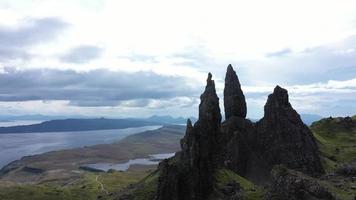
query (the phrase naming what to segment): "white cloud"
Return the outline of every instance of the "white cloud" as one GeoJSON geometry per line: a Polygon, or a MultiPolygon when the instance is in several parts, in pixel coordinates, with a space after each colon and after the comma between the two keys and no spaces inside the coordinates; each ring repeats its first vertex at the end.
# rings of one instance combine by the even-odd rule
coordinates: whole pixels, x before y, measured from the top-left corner
{"type": "MultiPolygon", "coordinates": [[[[354,79],[339,81],[333,80],[327,81],[329,82],[301,85],[293,85],[281,86],[289,90],[289,98],[293,106],[301,113],[316,113],[324,116],[333,115],[354,115],[356,110],[356,78],[354,79]],[[349,105],[353,103],[353,107],[349,105]]],[[[247,98],[249,116],[253,118],[260,118],[263,114],[263,107],[267,99],[267,97],[273,90],[274,86],[241,86],[247,98]]]]}
{"type": "MultiPolygon", "coordinates": [[[[356,29],[356,1],[322,0],[309,1],[305,0],[295,1],[281,0],[259,1],[255,0],[247,1],[207,1],[133,0],[129,1],[119,0],[76,1],[64,0],[29,1],[25,0],[1,0],[0,5],[0,27],[12,27],[19,30],[24,27],[23,21],[30,19],[58,19],[70,25],[55,36],[55,40],[40,41],[35,45],[28,45],[20,52],[8,52],[10,57],[0,62],[1,67],[13,67],[20,70],[39,68],[62,70],[88,71],[108,69],[112,71],[133,73],[141,71],[152,72],[160,75],[183,76],[195,81],[186,82],[187,87],[196,87],[197,82],[204,85],[207,71],[211,71],[216,79],[218,92],[222,92],[224,75],[227,64],[232,63],[237,69],[244,91],[249,95],[257,95],[249,98],[253,101],[249,105],[251,115],[260,115],[260,106],[275,84],[285,85],[295,99],[298,108],[305,104],[304,110],[315,112],[316,105],[321,105],[332,112],[336,111],[335,102],[345,100],[349,101],[354,91],[356,73],[354,61],[356,57],[354,49],[356,29]],[[87,56],[79,54],[75,55],[79,62],[69,62],[59,58],[70,51],[68,50],[88,44],[101,49],[100,57],[87,51],[87,56]],[[336,93],[338,98],[333,100],[330,104],[317,104],[336,93]],[[88,63],[81,59],[88,56],[88,63]]],[[[159,106],[170,105],[169,100],[152,99],[146,104],[147,110],[140,112],[165,112],[159,106]]],[[[127,104],[111,109],[121,109],[122,113],[131,114],[126,110],[138,109],[136,105],[142,105],[136,100],[128,100],[127,104]]],[[[181,105],[190,105],[193,101],[186,99],[175,99],[174,102],[181,105]]],[[[78,108],[82,112],[89,112],[92,108],[78,108]]],[[[98,112],[112,112],[103,108],[96,108],[98,112]]],[[[69,110],[77,109],[74,105],[67,105],[69,110]]],[[[180,109],[177,113],[189,112],[189,110],[180,109]]],[[[351,112],[356,112],[355,108],[350,108],[351,112]]],[[[46,33],[45,29],[40,33],[46,33]]]]}

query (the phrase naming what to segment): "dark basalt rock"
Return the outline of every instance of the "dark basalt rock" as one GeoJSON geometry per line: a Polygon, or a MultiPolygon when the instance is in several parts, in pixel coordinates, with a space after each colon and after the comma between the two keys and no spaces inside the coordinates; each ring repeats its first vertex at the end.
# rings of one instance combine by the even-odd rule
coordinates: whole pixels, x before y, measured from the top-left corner
{"type": "Polygon", "coordinates": [[[219,129],[221,121],[221,117],[219,105],[219,99],[216,93],[214,81],[212,80],[212,76],[209,72],[205,92],[200,96],[201,102],[199,106],[199,118],[193,127],[190,120],[188,120],[186,134],[181,142],[182,152],[178,154],[174,157],[161,163],[159,167],[161,172],[160,174],[157,200],[176,199],[182,200],[185,199],[206,199],[209,194],[207,191],[212,191],[213,187],[213,178],[214,170],[218,164],[218,159],[219,146],[218,142],[219,134],[219,129]]]}
{"type": "MultiPolygon", "coordinates": [[[[236,74],[231,65],[229,65],[226,76],[226,81],[224,93],[226,120],[222,124],[219,103],[219,99],[215,90],[215,85],[211,74],[209,73],[204,93],[200,97],[201,102],[199,106],[199,120],[193,125],[188,119],[186,133],[181,142],[182,151],[177,153],[174,157],[160,163],[157,195],[156,200],[199,200],[208,199],[213,192],[218,190],[215,186],[214,175],[217,169],[226,168],[257,183],[268,181],[270,172],[274,165],[283,164],[289,168],[310,174],[319,174],[324,172],[318,154],[318,149],[313,136],[307,126],[303,124],[298,113],[294,110],[289,102],[287,90],[277,86],[274,91],[268,98],[265,108],[265,115],[259,122],[253,123],[246,118],[246,103],[236,74]]],[[[241,195],[234,185],[228,185],[222,193],[231,193],[234,197],[228,195],[228,199],[239,199],[241,195]]]]}
{"type": "Polygon", "coordinates": [[[224,99],[225,114],[225,118],[228,119],[233,116],[235,116],[245,118],[247,113],[246,103],[245,101],[245,97],[241,89],[241,86],[238,77],[236,73],[231,65],[229,65],[227,69],[225,80],[224,99]]]}
{"type": "Polygon", "coordinates": [[[259,152],[269,166],[270,170],[274,165],[283,164],[289,168],[298,170],[308,174],[319,174],[324,173],[324,171],[318,155],[318,148],[314,138],[310,130],[302,121],[299,115],[292,107],[288,99],[288,91],[278,86],[276,86],[273,93],[269,96],[266,104],[264,108],[265,110],[265,115],[257,124],[256,141],[259,152]]]}
{"type": "Polygon", "coordinates": [[[271,173],[272,183],[270,187],[270,191],[267,196],[265,200],[286,200],[284,199],[293,200],[334,200],[335,198],[330,191],[329,191],[324,187],[316,180],[301,173],[287,169],[286,167],[280,165],[274,167],[271,173]]]}
{"type": "Polygon", "coordinates": [[[243,118],[233,116],[227,120],[221,125],[220,132],[219,144],[221,144],[220,153],[220,167],[227,168],[240,174],[245,174],[249,164],[253,150],[250,144],[254,138],[252,138],[255,128],[252,122],[243,118]]]}
{"type": "Polygon", "coordinates": [[[220,200],[245,200],[245,197],[244,199],[242,188],[239,183],[238,183],[234,181],[230,181],[225,185],[217,189],[220,194],[218,198],[220,200]]]}
{"type": "Polygon", "coordinates": [[[350,162],[352,163],[345,164],[337,168],[335,172],[337,173],[335,174],[341,175],[347,177],[351,177],[356,176],[356,160],[354,161],[350,162]]]}

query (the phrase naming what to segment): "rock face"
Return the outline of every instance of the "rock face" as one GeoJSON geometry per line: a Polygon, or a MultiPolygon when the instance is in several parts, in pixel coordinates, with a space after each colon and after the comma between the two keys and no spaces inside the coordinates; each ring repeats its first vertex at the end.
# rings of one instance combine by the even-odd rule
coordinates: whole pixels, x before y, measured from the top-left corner
{"type": "Polygon", "coordinates": [[[228,119],[233,116],[236,116],[244,118],[246,117],[247,111],[245,99],[245,97],[241,89],[241,86],[238,77],[236,73],[231,65],[229,65],[227,69],[225,80],[224,99],[225,114],[225,118],[228,119]]]}
{"type": "Polygon", "coordinates": [[[292,107],[288,99],[288,91],[278,86],[276,86],[273,93],[269,96],[266,104],[264,108],[265,112],[264,116],[257,124],[257,129],[256,140],[259,152],[269,166],[270,170],[274,165],[283,164],[289,168],[298,170],[308,174],[323,173],[324,171],[318,155],[318,148],[314,138],[310,130],[302,121],[299,115],[292,107]]]}
{"type": "MultiPolygon", "coordinates": [[[[256,181],[252,176],[266,180],[269,173],[274,165],[283,164],[290,168],[310,174],[324,173],[320,162],[315,141],[307,126],[303,124],[298,114],[292,107],[288,99],[288,94],[286,90],[278,86],[269,97],[265,107],[265,115],[259,122],[253,123],[246,118],[246,102],[237,76],[231,65],[228,66],[225,81],[224,100],[226,119],[222,124],[218,97],[215,90],[215,85],[211,74],[209,73],[204,93],[200,97],[201,102],[199,106],[199,120],[193,125],[188,119],[186,133],[181,142],[182,151],[177,153],[173,158],[161,162],[159,166],[159,174],[157,195],[156,200],[199,200],[208,199],[215,189],[214,175],[217,170],[225,168],[256,181]]],[[[237,190],[230,193],[236,195],[237,190]]],[[[226,199],[234,199],[233,196],[226,199]]]]}
{"type": "Polygon", "coordinates": [[[334,200],[335,198],[330,191],[329,191],[316,180],[312,178],[297,172],[290,170],[283,166],[277,166],[272,169],[271,175],[272,179],[271,190],[267,196],[266,200],[282,200],[286,199],[291,200],[334,200]]]}
{"type": "Polygon", "coordinates": [[[219,99],[216,93],[214,81],[212,79],[212,75],[209,73],[205,90],[200,98],[201,102],[199,106],[199,118],[193,127],[190,120],[188,120],[186,134],[181,142],[182,152],[176,154],[173,159],[162,162],[159,167],[161,171],[161,175],[159,179],[158,195],[157,200],[175,199],[205,199],[210,194],[206,191],[211,191],[213,188],[213,179],[214,169],[218,166],[218,161],[219,144],[218,146],[219,129],[221,121],[221,117],[219,105],[219,99]]]}

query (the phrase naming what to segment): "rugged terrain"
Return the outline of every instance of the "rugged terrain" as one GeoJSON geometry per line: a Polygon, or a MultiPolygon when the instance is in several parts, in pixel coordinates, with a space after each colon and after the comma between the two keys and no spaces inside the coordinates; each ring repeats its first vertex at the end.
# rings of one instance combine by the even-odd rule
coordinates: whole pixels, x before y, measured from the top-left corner
{"type": "Polygon", "coordinates": [[[290,104],[287,90],[277,86],[269,96],[264,108],[264,117],[255,124],[246,118],[246,102],[237,76],[231,65],[227,69],[225,84],[224,96],[225,116],[226,120],[222,122],[219,101],[211,74],[208,75],[206,88],[200,98],[201,102],[199,106],[199,120],[193,125],[188,119],[185,137],[181,141],[182,151],[177,152],[175,156],[160,163],[158,170],[151,174],[149,179],[142,181],[135,186],[128,188],[125,192],[117,194],[117,199],[196,200],[205,199],[325,199],[353,199],[355,195],[355,169],[354,162],[356,158],[355,149],[355,124],[352,118],[340,118],[335,123],[341,127],[331,125],[335,120],[315,122],[310,129],[302,122],[299,115],[290,104]],[[145,198],[141,196],[142,190],[146,192],[145,198]]]}
{"type": "Polygon", "coordinates": [[[210,73],[199,106],[199,118],[194,124],[188,119],[184,138],[181,130],[167,135],[171,130],[161,130],[161,134],[143,133],[140,137],[130,136],[118,145],[106,148],[105,154],[100,153],[101,145],[88,148],[48,153],[14,162],[2,171],[6,173],[0,183],[0,199],[85,199],[156,200],[237,200],[241,199],[264,200],[319,200],[323,199],[352,200],[356,199],[356,117],[325,118],[313,123],[310,127],[306,126],[290,103],[287,90],[277,85],[265,104],[263,118],[256,122],[246,119],[247,108],[244,95],[238,77],[230,65],[226,72],[224,98],[225,121],[222,121],[219,99],[216,93],[215,84],[210,73]],[[78,158],[91,159],[92,154],[97,161],[106,161],[129,158],[157,152],[161,153],[163,149],[178,151],[174,157],[162,161],[157,168],[153,166],[149,167],[135,166],[124,172],[93,173],[79,170],[78,158]],[[33,176],[32,183],[21,184],[9,181],[15,177],[20,177],[29,173],[42,173],[39,169],[52,170],[45,162],[58,163],[58,166],[66,166],[64,171],[79,172],[81,176],[63,181],[60,177],[49,179],[35,179],[41,176],[33,176]],[[121,148],[125,147],[125,142],[129,144],[130,150],[124,152],[121,148]],[[63,158],[63,160],[56,162],[55,158],[63,158]]]}

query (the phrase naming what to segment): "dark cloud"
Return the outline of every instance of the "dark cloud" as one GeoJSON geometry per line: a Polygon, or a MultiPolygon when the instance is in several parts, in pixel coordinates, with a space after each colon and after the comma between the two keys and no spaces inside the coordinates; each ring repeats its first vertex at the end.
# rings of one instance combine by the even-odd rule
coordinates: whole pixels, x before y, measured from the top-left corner
{"type": "Polygon", "coordinates": [[[103,49],[96,46],[88,45],[83,45],[71,49],[65,54],[60,57],[60,60],[64,62],[71,63],[86,63],[92,60],[99,58],[103,52],[103,49]]]}
{"type": "Polygon", "coordinates": [[[187,79],[181,77],[165,76],[150,72],[138,72],[134,73],[120,72],[116,72],[105,70],[95,70],[87,72],[78,72],[70,70],[63,71],[59,70],[45,69],[21,70],[5,69],[5,72],[0,74],[0,101],[18,101],[41,100],[69,100],[71,105],[82,106],[113,106],[117,105],[122,101],[138,99],[142,100],[149,99],[155,99],[170,98],[182,96],[191,96],[198,93],[196,89],[191,87],[187,79]]]}
{"type": "Polygon", "coordinates": [[[304,51],[279,52],[279,54],[285,55],[287,52],[287,56],[275,56],[267,55],[263,58],[256,60],[249,60],[241,61],[240,64],[245,67],[247,73],[239,73],[243,83],[247,83],[252,82],[257,80],[260,82],[271,83],[275,85],[279,84],[286,85],[309,84],[320,82],[326,82],[330,80],[346,80],[356,78],[356,47],[356,35],[354,35],[337,42],[307,49],[304,51]],[[249,79],[245,79],[246,76],[249,79]]]}
{"type": "Polygon", "coordinates": [[[4,26],[0,26],[0,60],[5,60],[19,58],[28,58],[27,47],[40,44],[46,42],[55,38],[62,30],[69,25],[58,18],[43,18],[41,19],[28,19],[23,22],[20,26],[12,27],[4,26]]]}
{"type": "Polygon", "coordinates": [[[0,61],[8,60],[19,59],[28,59],[32,56],[24,50],[25,49],[13,48],[9,48],[7,49],[0,47],[0,61]]]}

